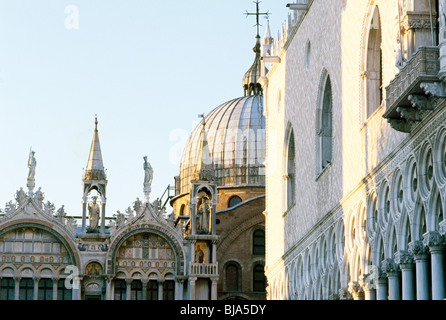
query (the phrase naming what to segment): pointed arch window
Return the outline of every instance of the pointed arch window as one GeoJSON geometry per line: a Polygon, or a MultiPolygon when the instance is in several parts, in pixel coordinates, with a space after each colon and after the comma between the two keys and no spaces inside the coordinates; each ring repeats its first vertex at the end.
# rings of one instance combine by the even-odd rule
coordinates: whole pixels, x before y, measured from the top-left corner
{"type": "Polygon", "coordinates": [[[328,74],[326,74],[323,83],[322,89],[320,95],[320,102],[318,118],[317,133],[317,174],[321,173],[332,161],[332,135],[333,131],[332,114],[332,87],[330,77],[328,74]]]}
{"type": "Polygon", "coordinates": [[[369,118],[377,109],[381,104],[383,97],[382,68],[382,53],[381,44],[382,40],[380,18],[378,7],[376,6],[371,20],[368,31],[367,53],[366,62],[366,69],[364,74],[366,79],[366,98],[367,118],[369,118]]]}
{"type": "Polygon", "coordinates": [[[291,128],[288,139],[287,152],[286,178],[287,198],[287,209],[289,209],[294,205],[296,200],[295,193],[295,149],[294,134],[291,128]]]}

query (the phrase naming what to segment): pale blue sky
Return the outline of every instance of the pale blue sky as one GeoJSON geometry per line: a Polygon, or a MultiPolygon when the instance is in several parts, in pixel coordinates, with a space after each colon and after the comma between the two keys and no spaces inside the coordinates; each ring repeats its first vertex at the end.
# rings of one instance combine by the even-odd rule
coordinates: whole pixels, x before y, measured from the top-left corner
{"type": "MultiPolygon", "coordinates": [[[[179,158],[186,139],[199,120],[196,115],[209,112],[220,104],[243,95],[241,81],[244,73],[251,66],[254,56],[252,49],[255,43],[255,17],[244,17],[245,11],[255,12],[255,3],[250,0],[202,1],[96,0],[0,0],[0,209],[4,208],[7,201],[14,199],[15,190],[26,187],[28,153],[31,146],[37,154],[36,189],[40,186],[45,194],[45,203],[48,199],[58,208],[63,204],[69,215],[81,215],[81,188],[82,170],[86,165],[94,128],[94,115],[98,115],[98,126],[103,158],[108,176],[107,199],[107,217],[119,210],[123,212],[137,197],[143,198],[143,156],[147,155],[154,170],[151,201],[160,196],[179,172],[179,158]],[[65,23],[68,16],[64,9],[71,5],[78,9],[79,28],[74,30],[67,29],[65,23]]],[[[289,11],[285,5],[293,1],[263,0],[260,5],[261,11],[271,11],[270,24],[272,35],[276,35],[289,11]]],[[[266,19],[260,18],[263,25],[260,32],[263,37],[266,19]]]]}

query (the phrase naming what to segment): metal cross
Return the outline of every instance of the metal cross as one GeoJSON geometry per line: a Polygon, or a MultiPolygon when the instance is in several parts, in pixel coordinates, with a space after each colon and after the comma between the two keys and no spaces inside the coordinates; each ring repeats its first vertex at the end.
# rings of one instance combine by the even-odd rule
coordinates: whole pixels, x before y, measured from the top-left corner
{"type": "Polygon", "coordinates": [[[245,12],[246,16],[252,15],[256,15],[256,22],[255,26],[257,27],[257,36],[259,36],[259,25],[260,27],[259,20],[259,16],[261,15],[265,15],[268,19],[269,14],[272,14],[268,12],[270,11],[264,12],[259,12],[259,0],[257,0],[254,2],[256,5],[256,11],[255,13],[251,13],[247,11],[245,12]]]}

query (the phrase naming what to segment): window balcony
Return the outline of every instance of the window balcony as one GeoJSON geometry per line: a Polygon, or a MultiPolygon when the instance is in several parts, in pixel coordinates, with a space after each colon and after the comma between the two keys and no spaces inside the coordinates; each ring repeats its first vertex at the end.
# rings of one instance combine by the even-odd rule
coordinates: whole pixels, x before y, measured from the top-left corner
{"type": "Polygon", "coordinates": [[[189,267],[189,275],[192,276],[218,276],[218,263],[211,264],[209,263],[191,263],[189,267]]]}
{"type": "Polygon", "coordinates": [[[440,70],[439,49],[435,46],[424,46],[418,48],[414,55],[408,60],[404,66],[386,88],[386,110],[383,116],[388,121],[392,128],[398,131],[409,133],[416,124],[432,109],[431,97],[446,97],[446,90],[442,81],[437,77],[440,70]]]}

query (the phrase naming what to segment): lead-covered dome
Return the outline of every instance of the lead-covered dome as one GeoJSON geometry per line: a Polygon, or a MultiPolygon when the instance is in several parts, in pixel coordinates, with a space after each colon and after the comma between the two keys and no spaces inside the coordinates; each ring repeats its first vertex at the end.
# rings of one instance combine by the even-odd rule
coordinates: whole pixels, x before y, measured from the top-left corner
{"type": "Polygon", "coordinates": [[[231,100],[217,107],[204,117],[203,121],[193,130],[183,151],[180,167],[180,193],[186,193],[190,192],[190,181],[194,179],[197,169],[201,164],[202,159],[200,150],[202,145],[202,136],[206,137],[211,166],[214,170],[215,178],[218,186],[265,186],[265,167],[264,169],[266,131],[265,118],[263,114],[263,98],[259,95],[252,95],[231,100]]]}

